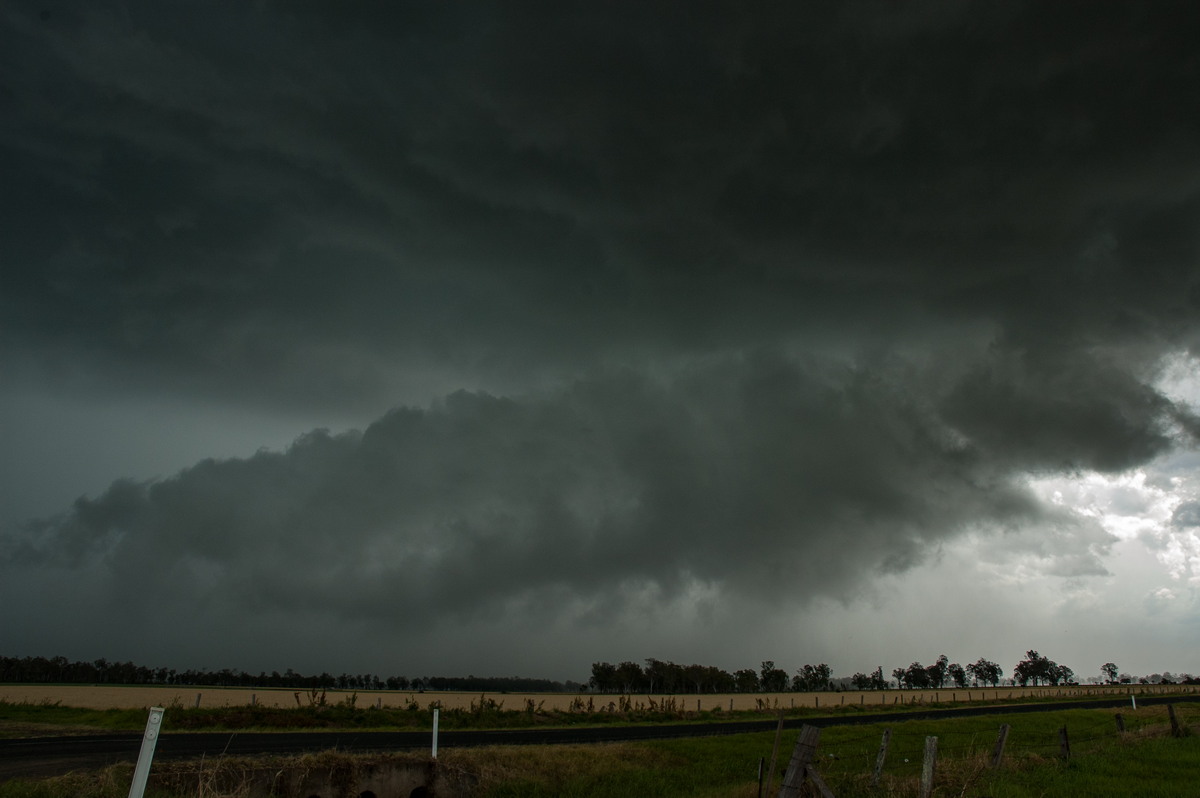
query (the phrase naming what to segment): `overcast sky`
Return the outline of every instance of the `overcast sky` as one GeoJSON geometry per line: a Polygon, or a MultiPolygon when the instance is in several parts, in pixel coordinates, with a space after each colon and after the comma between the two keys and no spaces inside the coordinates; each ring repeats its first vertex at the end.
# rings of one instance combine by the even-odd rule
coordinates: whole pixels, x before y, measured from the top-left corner
{"type": "Polygon", "coordinates": [[[89,3],[15,1],[0,11],[0,654],[136,661],[151,666],[587,679],[592,661],[660,659],[733,668],[829,662],[837,676],[937,659],[998,661],[1007,673],[1030,647],[1088,677],[1110,659],[1128,673],[1200,671],[1200,52],[1194,42],[1200,11],[1189,2],[479,3],[89,3]]]}

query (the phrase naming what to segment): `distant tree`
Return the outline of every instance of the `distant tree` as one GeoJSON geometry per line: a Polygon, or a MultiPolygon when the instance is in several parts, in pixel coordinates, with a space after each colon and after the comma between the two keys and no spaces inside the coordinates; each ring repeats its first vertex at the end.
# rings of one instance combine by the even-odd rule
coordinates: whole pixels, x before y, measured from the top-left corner
{"type": "Polygon", "coordinates": [[[1014,681],[1025,687],[1031,680],[1035,687],[1042,682],[1056,684],[1073,679],[1074,675],[1071,670],[1040,654],[1035,650],[1028,650],[1025,658],[1015,666],[1013,674],[1014,681]]]}
{"type": "Polygon", "coordinates": [[[624,661],[616,666],[616,677],[618,685],[623,692],[630,693],[640,691],[644,685],[645,681],[644,673],[640,665],[631,661],[624,661]]]}
{"type": "Polygon", "coordinates": [[[936,689],[940,689],[945,683],[948,673],[948,657],[944,654],[939,656],[936,662],[926,668],[927,680],[929,686],[936,689]]]}
{"type": "Polygon", "coordinates": [[[865,690],[869,688],[872,682],[871,677],[861,672],[856,672],[851,678],[851,683],[857,690],[865,690]]]}
{"type": "Polygon", "coordinates": [[[903,687],[905,683],[905,678],[906,670],[900,667],[893,669],[891,675],[896,680],[897,688],[903,687]]]}
{"type": "Polygon", "coordinates": [[[644,675],[650,692],[674,692],[675,688],[673,670],[670,663],[652,658],[645,659],[644,675]]]}
{"type": "Polygon", "coordinates": [[[665,683],[669,685],[668,692],[673,692],[685,689],[688,679],[685,667],[676,663],[668,661],[666,665],[664,675],[665,683]]]}
{"type": "Polygon", "coordinates": [[[703,691],[704,686],[708,679],[709,675],[708,669],[704,666],[696,664],[683,667],[684,676],[687,682],[694,687],[697,694],[703,691]]]}
{"type": "Polygon", "coordinates": [[[906,685],[911,689],[927,689],[930,685],[930,678],[928,670],[918,662],[914,661],[905,671],[904,678],[906,685]]]}
{"type": "Polygon", "coordinates": [[[598,662],[592,664],[592,674],[589,684],[593,690],[604,693],[613,692],[617,689],[616,667],[610,663],[606,662],[598,662]]]}
{"type": "Polygon", "coordinates": [[[1113,684],[1117,681],[1119,673],[1119,668],[1114,662],[1106,662],[1101,668],[1101,672],[1109,684],[1113,684]]]}
{"type": "Polygon", "coordinates": [[[776,668],[774,661],[764,661],[761,663],[760,676],[760,682],[762,691],[767,692],[782,692],[786,690],[788,686],[788,677],[787,672],[782,669],[776,668]]]}
{"type": "Polygon", "coordinates": [[[737,670],[734,675],[734,679],[737,691],[745,693],[754,692],[758,691],[760,687],[759,678],[757,672],[752,669],[747,668],[737,670]]]}
{"type": "Polygon", "coordinates": [[[980,658],[978,661],[970,665],[966,666],[965,671],[971,675],[976,685],[983,684],[990,684],[994,687],[998,685],[1000,679],[1003,673],[1000,665],[984,658],[980,658]]]}
{"type": "Polygon", "coordinates": [[[959,663],[953,663],[947,666],[947,673],[957,688],[966,688],[967,676],[965,669],[959,663]]]}
{"type": "Polygon", "coordinates": [[[798,671],[796,676],[793,680],[793,688],[799,691],[807,692],[824,690],[828,690],[832,673],[831,667],[824,663],[817,665],[806,664],[798,671]]]}
{"type": "Polygon", "coordinates": [[[1073,670],[1067,666],[1054,663],[1047,669],[1047,678],[1051,685],[1057,686],[1061,684],[1069,684],[1074,682],[1075,678],[1073,670]]]}
{"type": "Polygon", "coordinates": [[[871,682],[870,686],[872,689],[881,690],[886,689],[888,686],[887,680],[884,678],[883,673],[882,666],[878,666],[871,674],[871,682]]]}

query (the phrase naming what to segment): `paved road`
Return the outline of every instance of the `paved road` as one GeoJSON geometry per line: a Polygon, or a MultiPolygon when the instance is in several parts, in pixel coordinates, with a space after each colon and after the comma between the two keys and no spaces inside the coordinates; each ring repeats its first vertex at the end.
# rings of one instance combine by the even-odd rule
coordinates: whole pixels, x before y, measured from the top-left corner
{"type": "MultiPolygon", "coordinates": [[[[166,733],[159,738],[155,759],[182,759],[228,755],[294,754],[333,749],[355,752],[418,750],[430,747],[431,732],[344,732],[166,733]]],[[[478,731],[443,731],[439,736],[440,748],[509,745],[580,744],[736,734],[774,730],[777,720],[715,723],[478,731]]],[[[23,777],[43,777],[86,768],[96,768],[122,761],[136,761],[143,735],[138,733],[0,740],[0,781],[23,777]]],[[[806,724],[818,726],[901,722],[910,720],[1129,706],[1128,699],[984,706],[785,720],[784,727],[792,730],[806,724]]],[[[1138,705],[1200,702],[1200,696],[1139,696],[1138,705]]]]}

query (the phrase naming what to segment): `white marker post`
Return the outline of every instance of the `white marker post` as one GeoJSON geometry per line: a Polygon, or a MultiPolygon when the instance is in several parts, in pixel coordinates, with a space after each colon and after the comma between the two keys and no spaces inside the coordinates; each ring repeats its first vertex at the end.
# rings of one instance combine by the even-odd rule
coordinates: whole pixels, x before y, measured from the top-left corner
{"type": "Polygon", "coordinates": [[[432,747],[432,758],[436,760],[438,752],[439,715],[440,710],[435,708],[433,711],[432,747]]]}
{"type": "Polygon", "coordinates": [[[135,769],[128,798],[142,798],[146,787],[149,773],[158,737],[161,730],[164,711],[162,707],[151,707],[137,763],[135,769]]]}

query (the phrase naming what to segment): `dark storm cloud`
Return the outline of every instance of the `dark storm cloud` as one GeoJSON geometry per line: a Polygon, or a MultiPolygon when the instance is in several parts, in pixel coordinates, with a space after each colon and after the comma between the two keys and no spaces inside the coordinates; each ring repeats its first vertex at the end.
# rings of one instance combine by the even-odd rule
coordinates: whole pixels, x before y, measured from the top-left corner
{"type": "Polygon", "coordinates": [[[1162,357],[1199,345],[1200,124],[1192,109],[1200,68],[1189,34],[1198,13],[1188,4],[857,3],[668,8],[658,4],[271,4],[6,7],[0,14],[0,143],[7,200],[0,291],[0,355],[12,380],[52,390],[194,398],[268,410],[302,407],[330,413],[406,405],[354,435],[309,434],[286,452],[200,463],[165,481],[121,482],[63,514],[7,534],[1,568],[24,579],[54,573],[128,608],[148,586],[173,613],[208,606],[343,617],[467,616],[517,602],[559,609],[575,599],[604,609],[637,584],[679,597],[695,582],[742,594],[847,597],[876,574],[905,572],[964,530],[1059,527],[1064,535],[1039,542],[1063,575],[1097,574],[1106,539],[1063,510],[1041,506],[1023,485],[1029,474],[1129,469],[1164,453],[1200,429],[1194,415],[1155,388],[1162,357]]]}
{"type": "Polygon", "coordinates": [[[731,8],[673,13],[649,3],[593,10],[525,3],[498,9],[424,4],[367,9],[130,7],[121,13],[70,7],[5,13],[6,156],[12,223],[4,282],[5,347],[24,368],[208,392],[242,401],[341,404],[386,399],[399,370],[433,369],[511,380],[570,372],[579,361],[757,345],[787,335],[843,341],[910,333],[937,318],[988,320],[1024,346],[1138,341],[1149,347],[1194,343],[1198,133],[1185,101],[1197,77],[1194,57],[1171,6],[1090,8],[1085,16],[1057,7],[893,7],[868,3],[741,12],[731,8]]]}
{"type": "Polygon", "coordinates": [[[309,434],[283,453],[264,452],[245,460],[205,461],[167,480],[145,484],[118,482],[96,499],[81,498],[65,517],[28,526],[23,543],[9,551],[6,568],[103,569],[119,604],[128,590],[153,592],[165,606],[214,601],[257,611],[322,610],[344,618],[429,619],[445,614],[468,616],[517,600],[548,604],[565,594],[615,606],[625,584],[650,584],[674,598],[696,581],[741,594],[804,600],[819,595],[847,598],[880,573],[906,570],[951,533],[1008,524],[1067,522],[1037,502],[885,377],[765,354],[745,360],[711,363],[659,381],[629,373],[593,378],[551,395],[518,400],[456,392],[430,409],[397,409],[358,434],[309,434]]]}

